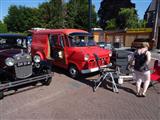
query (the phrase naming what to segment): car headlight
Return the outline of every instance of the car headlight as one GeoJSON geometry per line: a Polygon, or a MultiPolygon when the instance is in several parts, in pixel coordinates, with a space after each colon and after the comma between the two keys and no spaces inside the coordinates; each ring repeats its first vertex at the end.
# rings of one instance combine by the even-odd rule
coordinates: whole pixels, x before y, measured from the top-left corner
{"type": "Polygon", "coordinates": [[[39,55],[35,55],[33,58],[34,62],[38,63],[38,61],[39,63],[41,59],[39,55]]]}
{"type": "Polygon", "coordinates": [[[27,59],[31,59],[31,57],[28,53],[26,56],[27,59]]]}
{"type": "Polygon", "coordinates": [[[112,52],[110,52],[109,55],[110,58],[112,56],[112,52]]]}
{"type": "Polygon", "coordinates": [[[89,54],[86,54],[84,57],[84,61],[88,61],[89,59],[89,54]]]}
{"type": "Polygon", "coordinates": [[[10,57],[5,60],[5,64],[8,66],[13,66],[15,62],[13,58],[10,57]]]}

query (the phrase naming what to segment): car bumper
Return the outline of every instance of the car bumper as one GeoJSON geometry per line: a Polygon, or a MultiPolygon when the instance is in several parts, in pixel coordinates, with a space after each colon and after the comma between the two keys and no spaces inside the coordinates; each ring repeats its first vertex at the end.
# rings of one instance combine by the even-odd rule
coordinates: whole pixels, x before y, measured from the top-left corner
{"type": "MultiPolygon", "coordinates": [[[[99,67],[95,67],[97,68],[94,68],[82,70],[81,71],[82,74],[85,74],[94,72],[99,71],[99,67]]],[[[102,67],[107,67],[107,65],[103,65],[105,66],[99,66],[102,67]]]]}

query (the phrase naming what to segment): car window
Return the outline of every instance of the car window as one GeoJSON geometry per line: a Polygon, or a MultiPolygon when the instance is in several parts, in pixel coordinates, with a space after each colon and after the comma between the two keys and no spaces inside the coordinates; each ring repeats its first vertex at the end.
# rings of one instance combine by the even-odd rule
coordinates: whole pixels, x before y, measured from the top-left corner
{"type": "Polygon", "coordinates": [[[51,46],[59,46],[58,39],[58,35],[51,35],[50,38],[51,46]]]}
{"type": "Polygon", "coordinates": [[[11,48],[18,48],[16,47],[21,48],[26,48],[27,46],[27,39],[24,37],[20,37],[16,36],[12,37],[4,36],[0,38],[0,47],[3,48],[8,48],[6,49],[11,48]]]}
{"type": "Polygon", "coordinates": [[[65,46],[64,39],[65,39],[63,35],[55,34],[54,35],[50,35],[49,37],[50,43],[53,48],[53,46],[60,47],[64,47],[65,46]]]}
{"type": "Polygon", "coordinates": [[[102,48],[106,49],[110,49],[110,50],[114,49],[112,44],[111,43],[103,42],[97,42],[97,45],[101,47],[102,48]]]}
{"type": "Polygon", "coordinates": [[[64,43],[64,36],[61,35],[59,36],[60,40],[60,46],[64,48],[65,44],[64,43]]]}
{"type": "Polygon", "coordinates": [[[5,44],[6,43],[6,39],[0,38],[0,44],[5,44]]]}
{"type": "Polygon", "coordinates": [[[110,44],[106,44],[106,49],[112,49],[112,45],[110,44]]]}
{"type": "Polygon", "coordinates": [[[18,38],[17,40],[16,38],[17,44],[17,46],[21,46],[25,48],[27,47],[27,40],[25,39],[18,38]]]}
{"type": "Polygon", "coordinates": [[[71,35],[73,36],[69,36],[69,40],[72,47],[84,47],[91,46],[95,46],[96,44],[93,39],[93,37],[84,35],[85,36],[81,36],[75,35],[76,36],[71,35]]]}

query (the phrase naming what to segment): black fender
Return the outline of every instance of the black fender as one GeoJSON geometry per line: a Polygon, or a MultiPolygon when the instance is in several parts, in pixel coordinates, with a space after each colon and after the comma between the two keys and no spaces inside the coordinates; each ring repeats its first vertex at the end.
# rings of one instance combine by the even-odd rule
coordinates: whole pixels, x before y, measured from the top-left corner
{"type": "Polygon", "coordinates": [[[0,78],[0,83],[7,82],[8,80],[11,81],[9,80],[14,80],[14,77],[13,76],[8,70],[0,68],[0,74],[1,80],[0,78]]]}
{"type": "Polygon", "coordinates": [[[45,61],[41,61],[40,63],[40,67],[43,69],[50,69],[51,71],[52,66],[49,62],[45,61]]]}

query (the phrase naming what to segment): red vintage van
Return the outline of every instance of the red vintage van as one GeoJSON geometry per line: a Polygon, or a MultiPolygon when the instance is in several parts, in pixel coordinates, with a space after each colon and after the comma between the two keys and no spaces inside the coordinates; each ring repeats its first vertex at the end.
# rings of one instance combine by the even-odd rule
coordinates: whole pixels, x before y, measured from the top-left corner
{"type": "Polygon", "coordinates": [[[93,54],[97,54],[100,58],[99,63],[100,66],[105,66],[110,63],[111,50],[106,50],[97,46],[93,39],[92,35],[86,31],[77,29],[47,29],[45,30],[31,30],[32,36],[32,43],[31,48],[33,57],[34,56],[39,57],[43,60],[48,60],[52,63],[57,66],[65,69],[69,71],[70,76],[74,78],[78,76],[80,74],[84,74],[94,72],[99,70],[95,58],[93,54]]]}

